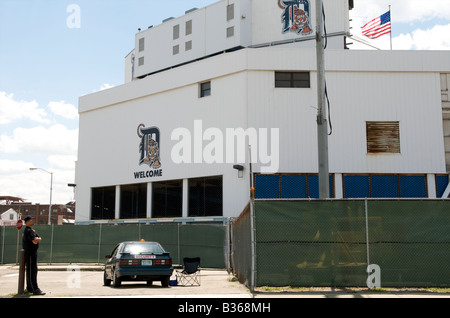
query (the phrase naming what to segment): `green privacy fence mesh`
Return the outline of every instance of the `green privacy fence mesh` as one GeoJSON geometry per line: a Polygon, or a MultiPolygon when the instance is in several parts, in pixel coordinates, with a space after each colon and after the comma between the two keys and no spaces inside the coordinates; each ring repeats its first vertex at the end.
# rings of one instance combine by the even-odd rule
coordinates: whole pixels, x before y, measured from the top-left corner
{"type": "Polygon", "coordinates": [[[278,202],[272,201],[258,201],[255,208],[256,214],[257,279],[258,285],[284,285],[305,286],[325,286],[347,284],[352,284],[365,281],[365,269],[366,265],[364,207],[355,202],[324,202],[320,204],[316,202],[304,202],[300,205],[293,201],[278,202]],[[362,272],[357,277],[353,275],[362,272]]]}
{"type": "MultiPolygon", "coordinates": [[[[65,263],[104,262],[104,256],[110,254],[117,242],[142,239],[159,242],[171,253],[174,263],[181,263],[183,257],[201,257],[203,267],[225,268],[228,261],[228,252],[231,244],[233,270],[239,280],[250,285],[253,272],[256,279],[255,286],[367,286],[367,264],[379,265],[381,287],[450,287],[450,200],[288,200],[255,200],[255,255],[252,254],[252,230],[249,207],[233,222],[231,235],[227,235],[228,227],[221,224],[136,224],[69,226],[34,226],[36,230],[43,238],[39,251],[39,263],[65,263]]],[[[18,230],[13,227],[0,227],[0,262],[4,264],[16,263],[18,230]]]]}
{"type": "MultiPolygon", "coordinates": [[[[159,242],[172,256],[174,264],[181,264],[183,257],[200,257],[202,267],[225,268],[224,248],[225,244],[225,231],[226,227],[222,224],[177,224],[129,224],[107,225],[71,226],[37,226],[33,227],[43,239],[39,246],[38,261],[42,263],[103,263],[106,255],[111,253],[115,245],[123,241],[134,241],[142,239],[159,242]]],[[[13,227],[1,227],[0,232],[0,246],[1,264],[16,263],[17,243],[17,229],[13,227]]],[[[20,230],[19,247],[21,249],[21,237],[23,230],[20,230]]]]}
{"type": "Polygon", "coordinates": [[[413,287],[450,286],[450,201],[415,200],[399,201],[352,201],[348,200],[316,201],[262,201],[256,200],[255,204],[256,238],[256,286],[268,285],[273,286],[367,286],[367,264],[378,264],[381,271],[381,287],[413,287]]]}
{"type": "Polygon", "coordinates": [[[392,206],[387,202],[369,202],[368,206],[369,214],[369,224],[370,262],[381,266],[382,280],[386,285],[423,286],[450,286],[450,201],[405,201],[392,206]]]}

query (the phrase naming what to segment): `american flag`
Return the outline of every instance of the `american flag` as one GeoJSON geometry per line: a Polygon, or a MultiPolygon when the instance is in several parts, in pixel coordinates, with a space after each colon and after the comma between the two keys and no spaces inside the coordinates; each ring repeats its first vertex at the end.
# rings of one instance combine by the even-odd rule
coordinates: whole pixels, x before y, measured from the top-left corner
{"type": "Polygon", "coordinates": [[[383,35],[387,34],[391,32],[391,18],[390,11],[389,11],[384,14],[374,19],[366,24],[362,27],[362,34],[366,36],[371,39],[375,39],[383,35]]]}

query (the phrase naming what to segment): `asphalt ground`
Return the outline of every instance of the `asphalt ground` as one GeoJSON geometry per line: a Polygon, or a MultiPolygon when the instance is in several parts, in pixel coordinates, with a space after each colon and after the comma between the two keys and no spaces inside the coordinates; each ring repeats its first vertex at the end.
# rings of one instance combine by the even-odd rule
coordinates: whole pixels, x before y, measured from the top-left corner
{"type": "Polygon", "coordinates": [[[160,282],[154,282],[152,286],[147,286],[145,282],[123,282],[122,287],[118,288],[103,285],[103,265],[85,264],[72,265],[68,264],[46,265],[39,265],[38,282],[40,289],[46,293],[44,296],[24,295],[17,295],[18,290],[19,270],[17,265],[0,265],[0,298],[132,298],[154,298],[191,299],[195,298],[238,299],[256,299],[279,298],[287,299],[298,298],[345,298],[349,299],[374,298],[389,298],[393,299],[406,298],[450,298],[450,293],[446,292],[441,293],[418,289],[384,289],[372,291],[362,288],[335,288],[283,289],[259,288],[252,294],[249,289],[234,279],[226,270],[208,269],[201,269],[201,286],[176,286],[162,287],[160,282]]]}
{"type": "MultiPolygon", "coordinates": [[[[200,286],[176,286],[162,287],[160,282],[153,282],[152,286],[147,286],[146,282],[123,282],[120,288],[103,285],[103,266],[85,264],[83,265],[39,265],[38,282],[40,289],[46,293],[44,296],[25,295],[21,297],[44,298],[71,297],[120,297],[187,298],[203,297],[226,298],[250,298],[251,294],[247,288],[238,282],[234,281],[227,271],[211,269],[201,269],[200,286]]],[[[19,274],[18,266],[5,265],[0,267],[0,297],[17,297],[19,274]]]]}

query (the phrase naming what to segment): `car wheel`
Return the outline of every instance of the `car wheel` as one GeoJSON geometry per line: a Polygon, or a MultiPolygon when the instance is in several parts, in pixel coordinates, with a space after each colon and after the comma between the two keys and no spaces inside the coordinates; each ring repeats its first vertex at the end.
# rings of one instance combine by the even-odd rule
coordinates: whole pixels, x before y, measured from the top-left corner
{"type": "Polygon", "coordinates": [[[161,283],[163,287],[168,287],[170,282],[170,276],[164,276],[163,278],[162,276],[161,283]]]}
{"type": "Polygon", "coordinates": [[[121,286],[121,279],[118,277],[117,276],[115,272],[113,274],[113,286],[116,287],[116,288],[121,286]]]}
{"type": "Polygon", "coordinates": [[[153,282],[152,280],[148,280],[147,282],[147,286],[152,286],[153,282]]]}
{"type": "Polygon", "coordinates": [[[111,284],[111,279],[108,279],[107,276],[106,271],[104,271],[104,276],[103,280],[104,282],[104,286],[110,286],[111,284]]]}

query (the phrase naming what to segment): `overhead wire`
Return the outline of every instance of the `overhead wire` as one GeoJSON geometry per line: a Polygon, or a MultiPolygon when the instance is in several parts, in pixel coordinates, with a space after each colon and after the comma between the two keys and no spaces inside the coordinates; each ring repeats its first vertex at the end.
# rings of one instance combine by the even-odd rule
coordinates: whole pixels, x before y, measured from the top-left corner
{"type": "MultiPolygon", "coordinates": [[[[330,136],[331,136],[333,132],[333,128],[331,118],[331,109],[330,102],[328,94],[326,79],[325,80],[325,95],[327,102],[328,114],[328,121],[330,130],[328,134],[330,136]]],[[[324,37],[325,41],[324,48],[325,50],[327,48],[328,40],[326,26],[326,18],[325,11],[323,3],[322,4],[322,12],[324,23],[324,37]]]]}

